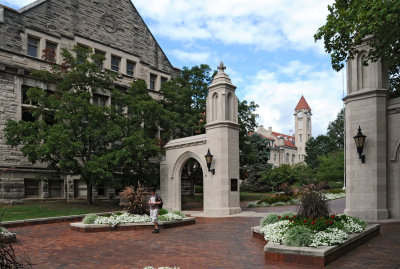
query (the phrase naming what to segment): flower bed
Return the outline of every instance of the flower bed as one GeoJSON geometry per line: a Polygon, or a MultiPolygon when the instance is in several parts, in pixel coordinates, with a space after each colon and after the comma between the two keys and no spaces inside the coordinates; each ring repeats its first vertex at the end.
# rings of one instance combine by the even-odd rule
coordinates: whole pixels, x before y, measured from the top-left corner
{"type": "Polygon", "coordinates": [[[4,243],[9,244],[7,243],[12,243],[16,242],[16,238],[15,234],[10,232],[6,229],[4,227],[0,227],[0,243],[4,243]]]}
{"type": "MultiPolygon", "coordinates": [[[[294,197],[290,197],[290,199],[280,199],[283,201],[279,201],[279,199],[275,199],[275,198],[279,198],[279,196],[271,198],[262,200],[256,203],[249,203],[248,202],[247,207],[251,208],[262,207],[272,207],[279,206],[294,205],[299,204],[299,200],[294,197]]],[[[323,193],[324,197],[326,201],[333,200],[343,198],[347,195],[345,191],[332,193],[328,191],[329,192],[323,193]]],[[[286,196],[283,197],[286,198],[286,196]]]]}
{"type": "Polygon", "coordinates": [[[264,235],[265,240],[290,246],[308,246],[312,247],[337,245],[341,244],[347,239],[349,234],[362,232],[366,228],[366,223],[356,218],[344,215],[332,215],[327,218],[326,217],[312,218],[302,218],[298,217],[293,214],[288,213],[281,215],[271,214],[261,220],[261,227],[260,232],[264,235]],[[291,231],[293,228],[295,232],[291,231]]]}
{"type": "MultiPolygon", "coordinates": [[[[148,215],[135,215],[127,213],[120,212],[110,215],[102,216],[98,216],[95,214],[90,214],[85,217],[80,223],[70,223],[71,230],[75,231],[84,232],[98,232],[114,230],[127,230],[150,229],[154,228],[154,225],[148,215]]],[[[159,216],[159,224],[161,227],[168,228],[181,226],[186,225],[195,224],[195,218],[187,217],[183,213],[176,211],[170,214],[167,210],[163,210],[163,214],[159,216]]]]}

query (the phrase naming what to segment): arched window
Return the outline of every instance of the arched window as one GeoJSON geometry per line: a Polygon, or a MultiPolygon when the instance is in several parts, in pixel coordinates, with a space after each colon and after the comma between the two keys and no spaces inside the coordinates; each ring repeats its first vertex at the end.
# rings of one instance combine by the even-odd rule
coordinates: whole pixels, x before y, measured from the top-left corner
{"type": "Polygon", "coordinates": [[[292,162],[294,165],[295,161],[295,154],[293,154],[292,157],[292,162]]]}
{"type": "Polygon", "coordinates": [[[226,120],[231,120],[232,118],[231,114],[233,114],[232,111],[232,103],[231,105],[232,99],[232,95],[230,92],[227,96],[226,109],[225,114],[226,112],[226,120]]]}
{"type": "Polygon", "coordinates": [[[289,153],[286,153],[286,163],[289,164],[289,153]]]}
{"type": "Polygon", "coordinates": [[[216,121],[218,118],[218,95],[219,94],[215,93],[212,98],[212,121],[216,121]]]}

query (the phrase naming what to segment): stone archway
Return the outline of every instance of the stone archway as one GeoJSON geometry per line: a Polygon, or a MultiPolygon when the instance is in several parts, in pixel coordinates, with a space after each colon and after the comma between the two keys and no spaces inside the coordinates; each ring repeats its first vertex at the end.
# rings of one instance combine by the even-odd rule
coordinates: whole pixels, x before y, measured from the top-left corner
{"type": "Polygon", "coordinates": [[[194,158],[191,158],[186,161],[182,167],[181,172],[180,181],[181,179],[181,206],[182,210],[199,211],[203,211],[203,170],[200,163],[194,158]]]}
{"type": "Polygon", "coordinates": [[[209,92],[206,103],[206,113],[207,119],[206,130],[206,134],[183,138],[170,141],[165,146],[166,153],[165,157],[160,164],[160,185],[165,207],[170,210],[181,210],[181,177],[183,167],[188,160],[192,158],[196,160],[201,166],[203,173],[203,193],[204,197],[203,202],[204,214],[208,216],[222,216],[240,213],[240,189],[238,185],[239,173],[239,135],[238,112],[238,99],[235,94],[236,87],[231,82],[230,78],[224,71],[226,67],[222,64],[218,67],[219,71],[208,88],[209,92]],[[209,171],[204,157],[207,153],[209,148],[214,156],[211,166],[214,172],[209,171]]]}

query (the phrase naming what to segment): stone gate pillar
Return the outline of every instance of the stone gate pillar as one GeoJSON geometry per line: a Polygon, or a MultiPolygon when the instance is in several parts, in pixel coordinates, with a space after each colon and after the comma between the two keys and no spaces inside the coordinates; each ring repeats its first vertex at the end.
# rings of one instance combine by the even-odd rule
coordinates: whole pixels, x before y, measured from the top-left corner
{"type": "Polygon", "coordinates": [[[344,213],[367,220],[375,220],[388,218],[387,200],[387,176],[386,172],[387,160],[387,116],[386,112],[388,97],[388,72],[386,66],[380,61],[364,66],[363,62],[370,48],[367,44],[357,48],[360,52],[354,59],[347,62],[347,95],[344,99],[345,104],[346,144],[346,173],[347,183],[346,208],[344,213]],[[363,134],[367,136],[365,141],[364,152],[366,159],[365,164],[360,161],[353,138],[356,134],[360,125],[363,134]]]}
{"type": "Polygon", "coordinates": [[[208,178],[208,185],[204,195],[206,198],[204,201],[204,214],[211,216],[220,216],[240,213],[239,166],[239,135],[238,112],[238,99],[235,94],[236,87],[232,83],[228,75],[224,72],[225,67],[221,61],[218,73],[209,87],[209,93],[207,99],[206,110],[207,122],[206,126],[207,147],[214,156],[211,169],[215,169],[215,174],[206,171],[208,178]]]}

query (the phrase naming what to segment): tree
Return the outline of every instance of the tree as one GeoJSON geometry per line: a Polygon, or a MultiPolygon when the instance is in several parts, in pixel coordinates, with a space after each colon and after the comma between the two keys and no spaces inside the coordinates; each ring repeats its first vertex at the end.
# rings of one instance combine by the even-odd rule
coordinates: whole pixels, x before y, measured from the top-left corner
{"type": "Polygon", "coordinates": [[[358,52],[357,46],[361,45],[363,42],[367,42],[371,47],[364,63],[365,65],[370,61],[374,62],[381,58],[388,64],[390,79],[390,91],[392,97],[400,97],[400,1],[396,0],[387,0],[383,1],[369,0],[336,0],[333,4],[328,6],[329,13],[325,25],[319,28],[317,32],[314,36],[315,40],[323,39],[326,51],[331,54],[332,67],[337,71],[341,70],[344,66],[344,62],[349,59],[353,59],[358,52]]]}
{"type": "Polygon", "coordinates": [[[336,182],[339,181],[343,181],[344,173],[344,152],[343,150],[341,151],[334,152],[326,155],[320,156],[318,156],[319,165],[317,168],[317,174],[316,174],[318,181],[323,181],[327,182],[332,181],[336,182]]]}
{"type": "Polygon", "coordinates": [[[338,114],[336,119],[333,121],[329,123],[327,130],[328,130],[327,135],[328,136],[336,143],[336,147],[339,149],[344,149],[344,123],[345,125],[344,119],[345,113],[345,109],[343,108],[338,114]]]}
{"type": "Polygon", "coordinates": [[[318,156],[326,155],[327,154],[333,152],[337,150],[337,147],[335,141],[328,136],[324,135],[320,135],[316,137],[317,138],[312,137],[307,141],[306,146],[306,152],[305,161],[307,165],[314,169],[314,168],[318,167],[319,163],[318,156]]]}
{"type": "Polygon", "coordinates": [[[8,121],[5,130],[5,136],[9,145],[20,148],[22,152],[32,163],[39,162],[46,163],[50,169],[62,174],[78,175],[87,183],[87,203],[92,204],[92,187],[97,184],[111,183],[125,176],[143,176],[145,169],[149,167],[148,160],[159,152],[158,141],[154,136],[157,130],[157,122],[162,120],[162,106],[148,96],[147,89],[143,81],[137,81],[125,94],[114,88],[115,73],[106,70],[102,73],[97,62],[104,60],[104,56],[93,54],[91,50],[79,47],[75,47],[73,51],[76,56],[64,49],[62,53],[64,61],[61,65],[52,65],[51,71],[33,71],[31,75],[40,80],[55,85],[55,91],[51,92],[38,88],[30,88],[27,93],[28,99],[34,106],[31,111],[35,122],[15,121],[8,121]],[[109,94],[112,102],[107,102],[99,93],[109,94]]]}

